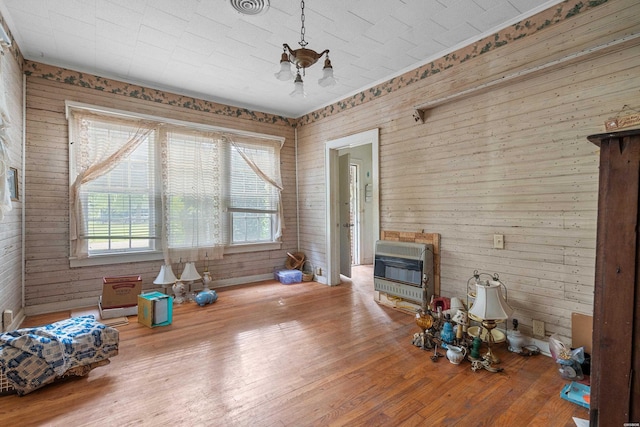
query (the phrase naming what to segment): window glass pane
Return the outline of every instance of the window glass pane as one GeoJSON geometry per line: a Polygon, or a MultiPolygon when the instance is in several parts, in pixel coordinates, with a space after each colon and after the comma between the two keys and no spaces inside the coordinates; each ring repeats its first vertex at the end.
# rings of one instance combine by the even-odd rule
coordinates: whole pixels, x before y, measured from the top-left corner
{"type": "MultiPolygon", "coordinates": [[[[233,149],[231,153],[230,200],[230,208],[236,208],[255,209],[273,211],[277,209],[278,194],[277,189],[257,175],[240,155],[237,150],[233,149]]],[[[247,150],[258,166],[262,170],[268,175],[273,175],[273,157],[268,150],[254,150],[247,150]]]]}
{"type": "MultiPolygon", "coordinates": [[[[80,195],[84,207],[89,254],[93,255],[102,253],[156,250],[155,230],[156,226],[155,203],[154,150],[154,145],[149,137],[129,156],[125,158],[114,168],[102,176],[84,185],[80,195]]],[[[127,136],[123,134],[113,136],[122,138],[127,136]]],[[[111,130],[112,134],[119,131],[111,130]]]]}
{"type": "Polygon", "coordinates": [[[232,220],[233,234],[232,232],[233,243],[248,243],[267,242],[273,240],[273,226],[274,214],[233,212],[232,215],[232,220]]]}

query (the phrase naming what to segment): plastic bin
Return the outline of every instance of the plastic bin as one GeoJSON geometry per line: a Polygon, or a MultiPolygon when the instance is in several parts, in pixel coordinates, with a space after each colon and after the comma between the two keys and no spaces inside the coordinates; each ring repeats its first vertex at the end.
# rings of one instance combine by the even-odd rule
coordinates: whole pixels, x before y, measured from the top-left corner
{"type": "Polygon", "coordinates": [[[283,284],[287,284],[298,283],[302,281],[302,272],[299,270],[280,270],[275,273],[278,281],[279,281],[283,284]]]}

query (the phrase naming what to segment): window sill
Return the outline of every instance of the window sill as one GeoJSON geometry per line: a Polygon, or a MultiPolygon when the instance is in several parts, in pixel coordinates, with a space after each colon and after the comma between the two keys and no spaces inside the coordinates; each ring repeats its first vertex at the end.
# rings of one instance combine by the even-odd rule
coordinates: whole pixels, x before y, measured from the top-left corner
{"type": "Polygon", "coordinates": [[[263,251],[274,250],[279,250],[282,246],[282,242],[271,242],[267,243],[247,244],[241,244],[230,246],[226,246],[224,249],[224,254],[230,254],[243,253],[263,251]]]}
{"type": "MultiPolygon", "coordinates": [[[[140,252],[142,253],[126,254],[100,255],[82,259],[74,258],[69,258],[70,268],[74,268],[91,266],[110,265],[139,262],[164,260],[162,252],[140,252]]],[[[274,250],[279,250],[282,246],[282,242],[268,242],[270,243],[248,244],[243,244],[224,247],[224,254],[235,254],[274,250]]]]}
{"type": "Polygon", "coordinates": [[[137,262],[152,261],[163,260],[163,256],[162,252],[140,252],[142,253],[126,254],[100,255],[82,259],[74,258],[69,259],[71,268],[90,266],[108,265],[137,262]]]}

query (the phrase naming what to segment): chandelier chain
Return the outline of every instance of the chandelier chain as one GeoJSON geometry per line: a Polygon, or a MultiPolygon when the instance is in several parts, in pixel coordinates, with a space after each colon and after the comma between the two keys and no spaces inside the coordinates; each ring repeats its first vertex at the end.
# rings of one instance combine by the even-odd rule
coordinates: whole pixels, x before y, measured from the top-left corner
{"type": "Polygon", "coordinates": [[[301,41],[299,42],[300,46],[304,48],[308,43],[305,40],[305,31],[306,33],[305,24],[305,15],[304,10],[305,4],[304,0],[301,0],[301,41]]]}

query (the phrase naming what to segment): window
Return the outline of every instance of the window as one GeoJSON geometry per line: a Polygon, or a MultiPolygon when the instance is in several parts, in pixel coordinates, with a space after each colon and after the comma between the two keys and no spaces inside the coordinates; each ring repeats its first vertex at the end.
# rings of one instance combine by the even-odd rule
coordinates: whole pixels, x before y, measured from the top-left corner
{"type": "Polygon", "coordinates": [[[272,176],[276,173],[274,169],[276,165],[272,162],[274,147],[264,146],[249,146],[243,148],[236,146],[232,147],[230,160],[229,193],[228,210],[231,214],[232,231],[231,240],[233,244],[244,243],[266,242],[271,241],[276,227],[275,223],[279,197],[278,189],[264,180],[252,170],[251,165],[243,158],[242,154],[254,160],[266,174],[272,176]]]}
{"type": "MultiPolygon", "coordinates": [[[[155,154],[155,132],[150,132],[131,153],[112,165],[112,170],[82,186],[79,193],[83,212],[86,212],[84,228],[84,232],[81,237],[87,240],[88,252],[91,255],[155,250],[158,237],[156,219],[156,191],[154,162],[155,154]]],[[[138,129],[131,126],[112,124],[95,118],[93,124],[85,129],[91,141],[127,141],[138,129]]]]}
{"type": "Polygon", "coordinates": [[[281,235],[281,215],[279,154],[283,139],[161,119],[136,116],[71,104],[68,108],[70,125],[71,230],[72,257],[80,259],[105,255],[126,255],[145,252],[164,252],[166,258],[200,260],[207,252],[214,259],[224,246],[270,243],[278,241],[281,235]]]}

